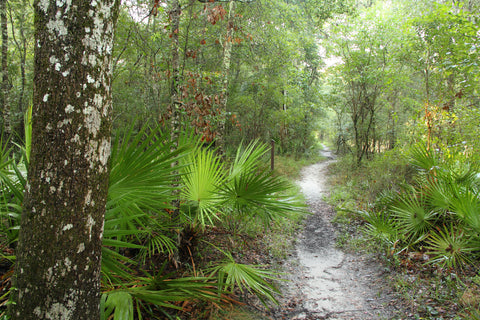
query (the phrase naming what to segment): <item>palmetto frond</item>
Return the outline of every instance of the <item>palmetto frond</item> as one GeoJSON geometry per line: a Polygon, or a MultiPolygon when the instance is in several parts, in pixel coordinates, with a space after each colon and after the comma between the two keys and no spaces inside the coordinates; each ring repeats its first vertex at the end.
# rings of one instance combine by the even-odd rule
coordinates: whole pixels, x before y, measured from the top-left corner
{"type": "MultiPolygon", "coordinates": [[[[117,137],[112,149],[110,181],[108,193],[107,218],[119,215],[145,213],[145,219],[151,215],[158,216],[166,213],[165,209],[170,208],[170,202],[173,198],[172,193],[173,182],[176,177],[175,168],[172,164],[178,161],[185,149],[180,148],[172,152],[169,136],[156,129],[149,131],[148,127],[144,127],[139,133],[134,134],[131,128],[124,137],[117,137]]],[[[141,219],[134,220],[141,224],[141,219]]]]}
{"type": "Polygon", "coordinates": [[[122,291],[113,291],[115,292],[104,293],[102,296],[100,305],[101,311],[101,315],[100,320],[105,320],[110,319],[113,314],[113,320],[134,320],[134,308],[132,296],[128,292],[122,291]]]}
{"type": "Polygon", "coordinates": [[[176,177],[175,168],[172,164],[177,162],[183,155],[185,148],[179,148],[172,152],[171,148],[170,135],[162,133],[159,129],[151,129],[146,126],[135,134],[132,126],[123,137],[116,137],[112,150],[110,179],[105,217],[104,245],[102,263],[102,270],[106,279],[115,279],[109,276],[116,274],[129,280],[130,271],[126,264],[133,264],[133,261],[120,254],[118,248],[129,248],[141,250],[144,256],[149,254],[147,249],[171,251],[173,240],[169,241],[166,234],[169,227],[170,219],[167,209],[171,208],[170,202],[173,198],[172,188],[173,182],[176,177]],[[141,245],[150,235],[166,232],[159,237],[153,246],[147,247],[141,245]]]}
{"type": "Polygon", "coordinates": [[[471,189],[462,188],[458,190],[455,197],[452,201],[452,210],[457,216],[464,224],[465,228],[473,231],[477,234],[480,234],[480,199],[478,193],[471,189]]]}
{"type": "Polygon", "coordinates": [[[455,182],[460,185],[473,188],[473,189],[477,189],[480,187],[479,170],[478,165],[470,163],[463,161],[455,161],[450,167],[452,173],[452,177],[455,182]]]}
{"type": "Polygon", "coordinates": [[[212,275],[217,274],[219,288],[223,288],[232,292],[237,288],[242,292],[245,290],[252,292],[265,304],[267,304],[265,298],[272,302],[279,304],[274,294],[280,294],[280,292],[270,281],[279,280],[278,276],[279,273],[266,269],[261,266],[255,266],[237,263],[235,261],[230,253],[221,250],[226,256],[228,260],[213,268],[211,273],[212,275]]]}
{"type": "Polygon", "coordinates": [[[425,205],[431,208],[437,212],[442,214],[448,212],[451,208],[451,203],[453,199],[455,192],[454,193],[455,186],[453,185],[451,180],[433,177],[429,177],[429,179],[423,179],[422,192],[426,193],[425,194],[425,205]]]}
{"type": "Polygon", "coordinates": [[[281,177],[273,176],[271,171],[261,166],[262,161],[262,157],[268,149],[266,145],[253,142],[242,151],[241,147],[239,148],[234,162],[230,170],[230,174],[227,178],[227,182],[223,188],[223,195],[240,216],[245,215],[253,216],[257,215],[267,222],[281,216],[286,216],[294,211],[298,212],[303,206],[297,198],[291,197],[285,193],[292,188],[291,184],[281,177]]]}
{"type": "Polygon", "coordinates": [[[220,158],[215,155],[214,151],[204,148],[199,148],[186,159],[188,164],[184,169],[184,174],[182,175],[183,185],[181,196],[187,203],[186,204],[184,212],[192,225],[199,225],[202,229],[208,224],[214,224],[214,220],[219,220],[222,211],[220,206],[223,200],[219,193],[221,186],[225,180],[225,173],[220,158]]]}
{"type": "Polygon", "coordinates": [[[452,268],[461,267],[465,264],[471,262],[468,256],[468,254],[475,250],[479,249],[478,245],[473,245],[471,240],[462,230],[451,225],[439,228],[434,232],[433,231],[427,241],[428,245],[427,249],[428,253],[432,255],[432,259],[428,263],[436,263],[442,266],[452,268]]]}
{"type": "Polygon", "coordinates": [[[398,226],[407,237],[415,241],[425,236],[431,227],[436,217],[436,213],[429,208],[426,204],[424,196],[422,192],[419,192],[412,188],[404,193],[402,197],[398,201],[398,203],[392,206],[391,211],[396,220],[398,226]]]}
{"type": "Polygon", "coordinates": [[[143,248],[140,251],[140,255],[144,263],[146,258],[150,258],[156,254],[161,253],[166,253],[169,255],[173,254],[176,249],[176,244],[175,240],[165,234],[169,231],[167,230],[163,233],[157,232],[157,230],[161,230],[163,229],[151,230],[145,230],[148,232],[145,232],[141,239],[141,243],[143,244],[143,248]]]}
{"type": "Polygon", "coordinates": [[[238,147],[234,161],[230,168],[229,175],[229,180],[233,180],[240,176],[250,172],[254,173],[257,171],[262,158],[268,150],[267,144],[261,144],[257,139],[246,146],[244,149],[242,144],[238,147]]]}
{"type": "Polygon", "coordinates": [[[410,163],[420,169],[428,173],[437,169],[440,162],[437,155],[433,149],[429,149],[424,145],[419,144],[410,149],[410,163]]]}
{"type": "Polygon", "coordinates": [[[17,164],[10,155],[11,150],[7,148],[7,143],[3,143],[2,139],[0,139],[1,148],[0,153],[0,229],[7,237],[8,244],[15,243],[18,239],[18,233],[20,226],[20,220],[22,212],[22,207],[24,196],[24,191],[26,184],[26,168],[22,160],[17,164]]]}
{"type": "Polygon", "coordinates": [[[395,242],[401,238],[399,231],[397,227],[393,218],[389,214],[384,211],[376,212],[372,212],[362,211],[358,213],[360,213],[367,223],[365,227],[366,234],[371,237],[391,246],[395,244],[395,242]]]}
{"type": "Polygon", "coordinates": [[[102,319],[109,319],[113,315],[113,319],[124,320],[130,320],[134,319],[134,305],[137,305],[137,313],[141,314],[141,306],[145,303],[149,303],[163,308],[170,309],[182,310],[182,306],[178,302],[199,300],[208,301],[220,301],[225,299],[222,288],[219,289],[218,284],[210,277],[195,277],[169,278],[165,276],[156,277],[147,274],[147,277],[137,277],[130,283],[126,283],[118,288],[114,288],[103,293],[101,303],[102,319]]]}

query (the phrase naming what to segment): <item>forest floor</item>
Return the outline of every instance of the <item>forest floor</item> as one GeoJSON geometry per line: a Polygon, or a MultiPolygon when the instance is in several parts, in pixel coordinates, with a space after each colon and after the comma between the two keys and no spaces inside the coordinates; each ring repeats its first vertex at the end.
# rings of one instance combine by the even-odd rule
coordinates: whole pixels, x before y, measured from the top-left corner
{"type": "Polygon", "coordinates": [[[287,274],[283,277],[289,280],[281,285],[282,296],[279,306],[268,311],[268,318],[273,319],[359,319],[392,319],[399,311],[397,295],[388,287],[383,266],[373,255],[362,255],[350,252],[337,248],[336,243],[337,231],[333,222],[335,210],[323,200],[328,195],[327,174],[327,167],[334,160],[334,156],[327,150],[322,153],[328,160],[304,168],[298,183],[305,197],[311,214],[305,219],[304,226],[289,259],[284,264],[283,271],[287,274]]]}

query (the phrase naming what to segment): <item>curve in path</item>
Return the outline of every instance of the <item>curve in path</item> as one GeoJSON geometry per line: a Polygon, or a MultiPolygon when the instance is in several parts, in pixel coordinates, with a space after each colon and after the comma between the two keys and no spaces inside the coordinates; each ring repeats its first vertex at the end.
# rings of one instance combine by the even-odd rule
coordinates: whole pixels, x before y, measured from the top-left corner
{"type": "Polygon", "coordinates": [[[303,168],[301,179],[298,183],[307,201],[311,215],[306,219],[304,229],[297,242],[296,249],[291,261],[287,262],[287,269],[289,281],[282,289],[284,296],[281,308],[277,309],[272,312],[275,319],[391,319],[392,312],[391,295],[379,292],[379,284],[382,280],[382,275],[381,267],[373,262],[369,262],[364,257],[345,252],[335,247],[336,239],[336,233],[331,221],[335,213],[333,209],[322,200],[328,194],[326,169],[335,157],[327,150],[322,153],[330,160],[303,168]]]}

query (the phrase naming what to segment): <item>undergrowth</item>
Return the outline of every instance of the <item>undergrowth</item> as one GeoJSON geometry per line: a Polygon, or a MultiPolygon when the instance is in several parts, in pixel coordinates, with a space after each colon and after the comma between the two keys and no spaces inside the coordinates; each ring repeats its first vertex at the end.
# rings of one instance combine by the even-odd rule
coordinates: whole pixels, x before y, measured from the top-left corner
{"type": "Polygon", "coordinates": [[[275,158],[274,172],[275,174],[284,176],[292,180],[296,180],[300,175],[301,169],[306,166],[320,162],[324,159],[318,152],[314,155],[310,155],[299,159],[297,159],[293,156],[285,155],[276,155],[275,158]]]}
{"type": "MultiPolygon", "coordinates": [[[[426,237],[433,237],[435,241],[435,229],[422,235],[423,229],[408,229],[408,238],[417,235],[422,238],[415,243],[409,243],[401,233],[406,231],[395,224],[396,216],[379,208],[385,208],[383,201],[389,197],[397,198],[404,192],[405,186],[414,185],[418,179],[415,167],[409,164],[407,157],[391,151],[378,156],[373,160],[358,166],[354,166],[354,160],[347,156],[330,165],[331,177],[331,193],[328,201],[336,207],[337,215],[335,220],[341,232],[338,237],[337,244],[347,249],[378,254],[379,259],[384,265],[389,283],[397,291],[405,313],[395,319],[480,319],[480,274],[477,267],[478,263],[457,265],[433,262],[432,257],[442,258],[428,252],[426,237]],[[376,241],[372,241],[372,232],[376,241]]],[[[444,238],[453,240],[460,234],[440,225],[438,234],[446,236],[444,238]]],[[[409,200],[409,205],[418,200],[409,200]]],[[[445,248],[447,254],[449,248],[445,248]]],[[[448,221],[453,221],[451,217],[448,221]]]]}
{"type": "MultiPolygon", "coordinates": [[[[210,234],[217,238],[215,243],[221,243],[237,257],[245,262],[260,264],[265,264],[270,268],[275,268],[280,265],[286,259],[288,254],[292,251],[303,219],[306,214],[299,212],[294,212],[287,218],[278,219],[267,227],[258,221],[252,221],[252,223],[244,224],[244,228],[237,234],[225,233],[223,241],[219,241],[218,237],[222,233],[217,231],[210,234]]],[[[257,302],[255,297],[251,295],[245,294],[242,300],[244,304],[238,305],[232,305],[228,308],[219,309],[211,314],[210,319],[215,320],[227,319],[254,320],[268,319],[264,315],[265,309],[257,302]]],[[[287,177],[290,180],[296,180],[300,175],[301,169],[306,166],[321,161],[322,157],[320,155],[307,157],[296,159],[292,156],[277,156],[275,158],[275,175],[287,177]]],[[[201,251],[201,257],[213,258],[201,251]]],[[[291,193],[301,194],[298,188],[291,193]]],[[[211,250],[205,245],[205,250],[211,250]]]]}
{"type": "MultiPolygon", "coordinates": [[[[275,259],[283,259],[285,250],[291,245],[287,237],[276,234],[291,234],[305,210],[301,200],[295,196],[298,192],[285,178],[271,173],[264,160],[269,147],[256,141],[239,147],[233,159],[227,161],[192,137],[186,136],[175,152],[171,149],[169,133],[157,128],[144,127],[140,133],[135,133],[133,128],[123,137],[116,137],[112,148],[111,165],[102,252],[102,298],[100,304],[101,320],[168,319],[210,319],[232,306],[255,302],[266,307],[278,303],[279,291],[275,285],[282,277],[275,269],[275,259]]],[[[6,306],[11,292],[11,276],[14,270],[15,245],[18,240],[18,227],[25,185],[24,158],[16,162],[10,150],[2,149],[0,153],[0,254],[0,317],[7,314],[6,306]],[[2,262],[8,262],[5,269],[2,262]]]]}

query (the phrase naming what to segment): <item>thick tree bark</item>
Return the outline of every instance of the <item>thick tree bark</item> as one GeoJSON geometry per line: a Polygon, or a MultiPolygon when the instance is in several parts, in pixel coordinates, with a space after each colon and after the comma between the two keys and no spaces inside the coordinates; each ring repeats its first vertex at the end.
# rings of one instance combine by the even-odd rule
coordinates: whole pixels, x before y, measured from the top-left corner
{"type": "Polygon", "coordinates": [[[114,27],[118,12],[119,0],[36,0],[34,4],[35,16],[35,45],[32,148],[17,254],[15,285],[17,289],[12,308],[12,319],[70,319],[81,320],[99,319],[101,249],[105,207],[108,184],[108,162],[110,154],[111,114],[111,57],[114,27]]]}

